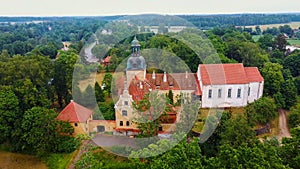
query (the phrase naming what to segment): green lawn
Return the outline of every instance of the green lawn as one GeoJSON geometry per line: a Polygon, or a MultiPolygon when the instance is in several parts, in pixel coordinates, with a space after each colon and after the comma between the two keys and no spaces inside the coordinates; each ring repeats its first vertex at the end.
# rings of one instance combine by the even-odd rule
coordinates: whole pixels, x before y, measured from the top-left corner
{"type": "Polygon", "coordinates": [[[253,35],[252,38],[256,43],[258,41],[261,36],[262,38],[262,35],[253,35]]]}
{"type": "Polygon", "coordinates": [[[288,39],[287,41],[292,45],[296,46],[300,46],[300,39],[288,39]]]}
{"type": "Polygon", "coordinates": [[[47,167],[49,167],[49,169],[63,169],[67,168],[68,165],[70,161],[73,156],[73,153],[69,153],[65,154],[51,154],[44,158],[43,158],[46,163],[47,167]]]}

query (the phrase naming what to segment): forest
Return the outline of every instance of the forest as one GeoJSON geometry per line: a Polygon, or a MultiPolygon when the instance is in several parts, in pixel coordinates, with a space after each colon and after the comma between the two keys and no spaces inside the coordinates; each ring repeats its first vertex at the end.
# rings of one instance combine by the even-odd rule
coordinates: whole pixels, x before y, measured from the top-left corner
{"type": "MultiPolygon", "coordinates": [[[[0,18],[0,67],[0,145],[8,151],[34,155],[47,161],[47,155],[57,153],[71,153],[78,149],[83,140],[89,138],[85,136],[73,137],[73,129],[70,124],[56,119],[57,115],[70,101],[74,97],[73,92],[77,94],[77,102],[92,109],[96,107],[85,97],[94,92],[100,110],[95,110],[95,119],[114,119],[114,103],[111,97],[112,90],[109,85],[113,85],[112,74],[120,63],[130,54],[130,43],[136,33],[143,49],[154,48],[162,49],[176,54],[188,65],[193,73],[198,69],[194,66],[203,63],[214,63],[212,59],[202,60],[197,57],[197,53],[204,53],[209,50],[207,45],[195,52],[188,46],[174,37],[174,32],[161,32],[157,34],[147,31],[139,32],[138,25],[132,25],[122,22],[116,25],[112,31],[125,30],[122,34],[103,35],[106,44],[116,44],[108,48],[102,44],[97,44],[92,51],[99,59],[108,56],[112,57],[110,66],[87,64],[86,58],[81,55],[81,50],[86,43],[112,20],[122,16],[105,17],[21,18],[0,18]],[[84,90],[80,89],[78,84],[72,81],[74,68],[81,71],[79,79],[87,79],[90,72],[97,71],[105,74],[102,84],[88,85],[84,90]],[[63,46],[62,42],[70,42],[69,51],[62,50],[63,46]],[[103,112],[102,118],[97,111],[103,112]],[[43,20],[35,24],[34,20],[43,20]],[[130,33],[131,37],[123,37],[130,33]],[[103,89],[103,84],[108,85],[103,89]]],[[[221,116],[221,120],[213,134],[206,142],[202,143],[190,132],[171,149],[165,153],[144,159],[134,158],[147,154],[157,154],[166,146],[174,144],[171,140],[162,140],[150,145],[142,151],[129,150],[124,147],[115,148],[129,153],[129,158],[119,157],[96,147],[90,147],[77,163],[76,168],[229,168],[300,168],[300,150],[299,146],[300,138],[300,51],[286,51],[288,43],[285,34],[291,38],[297,37],[299,30],[292,29],[284,23],[295,21],[300,21],[300,15],[296,14],[287,15],[283,14],[273,15],[256,14],[252,15],[187,16],[181,16],[202,29],[210,29],[203,32],[201,42],[208,42],[212,44],[222,63],[242,63],[246,66],[253,66],[258,67],[264,79],[264,97],[245,107],[245,112],[238,115],[234,114],[230,109],[223,112],[221,116]],[[268,124],[278,116],[278,110],[288,111],[288,122],[292,137],[279,140],[275,138],[258,138],[254,130],[255,126],[268,124]],[[258,29],[252,30],[236,26],[268,24],[282,23],[282,27],[263,30],[258,29]],[[253,35],[260,35],[258,40],[254,42],[253,35]]],[[[188,30],[182,35],[194,39],[194,35],[188,30]]],[[[207,118],[209,124],[217,121],[213,118],[207,118]]],[[[54,163],[47,164],[49,168],[57,168],[54,163]]],[[[156,134],[151,131],[145,133],[156,134]]]]}

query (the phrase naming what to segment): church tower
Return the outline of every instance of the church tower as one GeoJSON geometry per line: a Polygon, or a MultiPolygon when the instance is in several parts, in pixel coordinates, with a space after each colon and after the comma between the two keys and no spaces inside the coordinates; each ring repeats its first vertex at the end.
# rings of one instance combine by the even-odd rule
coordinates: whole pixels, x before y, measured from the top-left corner
{"type": "Polygon", "coordinates": [[[136,77],[140,80],[144,81],[146,77],[146,65],[144,57],[140,55],[140,44],[136,37],[137,36],[135,36],[131,44],[132,53],[127,62],[126,75],[126,77],[128,85],[130,85],[131,81],[136,77]]]}

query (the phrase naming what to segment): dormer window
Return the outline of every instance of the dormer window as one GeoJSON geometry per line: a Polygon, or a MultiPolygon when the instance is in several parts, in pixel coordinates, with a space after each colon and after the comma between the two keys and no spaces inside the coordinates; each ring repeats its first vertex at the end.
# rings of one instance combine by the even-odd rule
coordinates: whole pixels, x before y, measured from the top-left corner
{"type": "Polygon", "coordinates": [[[122,110],[122,116],[127,116],[127,110],[122,110]]]}

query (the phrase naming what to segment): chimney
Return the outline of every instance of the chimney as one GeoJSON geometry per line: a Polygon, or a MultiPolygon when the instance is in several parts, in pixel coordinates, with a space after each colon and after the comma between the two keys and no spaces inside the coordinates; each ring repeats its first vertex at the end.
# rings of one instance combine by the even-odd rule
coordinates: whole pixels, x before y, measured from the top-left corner
{"type": "Polygon", "coordinates": [[[166,72],[164,72],[163,81],[163,82],[167,82],[167,77],[166,72]]]}
{"type": "Polygon", "coordinates": [[[153,79],[157,78],[155,77],[156,75],[155,76],[155,71],[153,69],[152,78],[153,79]]]}
{"type": "Polygon", "coordinates": [[[186,73],[185,78],[188,79],[188,71],[186,71],[186,73]]]}
{"type": "Polygon", "coordinates": [[[141,90],[142,89],[143,89],[142,81],[141,80],[139,85],[141,90]]]}

